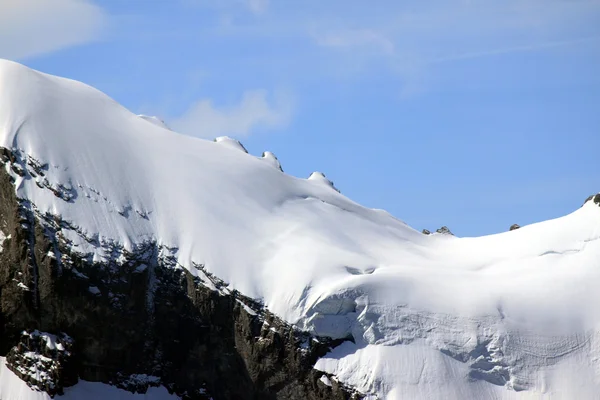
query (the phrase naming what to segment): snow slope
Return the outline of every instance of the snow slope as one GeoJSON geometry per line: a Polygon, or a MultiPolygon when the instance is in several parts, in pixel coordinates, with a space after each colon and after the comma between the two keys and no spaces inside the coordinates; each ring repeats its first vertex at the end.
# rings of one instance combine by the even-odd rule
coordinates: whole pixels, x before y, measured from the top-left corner
{"type": "MultiPolygon", "coordinates": [[[[136,116],[99,91],[76,81],[46,75],[9,61],[0,61],[0,146],[15,149],[47,166],[45,186],[17,175],[17,196],[31,200],[40,211],[58,214],[101,244],[116,241],[128,249],[147,239],[175,248],[178,262],[194,274],[202,274],[191,263],[196,262],[244,294],[262,300],[269,309],[285,319],[317,334],[355,338],[319,361],[316,367],[336,378],[378,398],[568,398],[600,392],[600,347],[599,342],[600,298],[600,208],[591,201],[570,215],[501,234],[477,238],[458,238],[448,235],[423,235],[382,210],[367,209],[344,197],[321,172],[303,180],[283,173],[275,156],[253,157],[234,139],[222,138],[212,142],[177,134],[146,118],[136,116]],[[69,195],[63,200],[47,188],[59,188],[69,195]]],[[[101,246],[92,245],[73,230],[68,236],[82,253],[93,253],[98,260],[107,257],[101,246]]]]}

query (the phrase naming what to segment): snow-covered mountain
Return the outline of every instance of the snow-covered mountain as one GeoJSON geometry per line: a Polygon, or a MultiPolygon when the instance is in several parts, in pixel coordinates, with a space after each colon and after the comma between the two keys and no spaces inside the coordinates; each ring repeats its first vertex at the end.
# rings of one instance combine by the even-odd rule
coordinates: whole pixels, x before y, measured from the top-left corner
{"type": "MultiPolygon", "coordinates": [[[[120,307],[136,298],[118,297],[116,285],[129,285],[127,276],[143,275],[146,289],[140,301],[155,325],[155,310],[162,306],[156,277],[169,268],[221,297],[234,296],[251,319],[269,313],[293,330],[309,333],[316,341],[331,337],[330,351],[314,358],[312,366],[314,398],[335,398],[327,391],[344,386],[345,394],[375,399],[600,398],[600,206],[594,197],[570,215],[495,235],[463,239],[446,234],[424,235],[382,210],[367,209],[343,196],[321,172],[304,179],[284,174],[276,157],[268,151],[261,157],[250,156],[239,142],[228,138],[207,141],[174,133],[160,120],[131,113],[104,94],[82,83],[37,72],[11,61],[0,61],[0,145],[3,149],[3,164],[21,214],[20,226],[13,226],[2,213],[0,241],[5,249],[30,247],[21,269],[7,269],[0,291],[3,303],[0,331],[32,329],[64,331],[78,343],[88,340],[65,330],[71,322],[44,321],[44,298],[57,303],[54,279],[44,286],[42,262],[48,262],[49,276],[78,278],[92,300],[120,307]],[[17,293],[30,298],[32,318],[19,319],[6,303],[17,293]],[[43,235],[48,244],[40,254],[35,246],[43,235]]],[[[177,388],[177,379],[152,366],[169,389],[177,388]]],[[[79,370],[79,377],[107,382],[105,376],[79,370]]],[[[263,388],[279,398],[288,398],[278,385],[263,388]]],[[[19,398],[13,394],[6,383],[0,390],[0,399],[19,398]]],[[[82,365],[93,363],[94,355],[80,348],[82,365]]],[[[0,382],[13,372],[1,367],[0,382]]],[[[83,313],[78,323],[84,325],[88,314],[83,313]]],[[[8,193],[1,200],[10,204],[8,193]]]]}

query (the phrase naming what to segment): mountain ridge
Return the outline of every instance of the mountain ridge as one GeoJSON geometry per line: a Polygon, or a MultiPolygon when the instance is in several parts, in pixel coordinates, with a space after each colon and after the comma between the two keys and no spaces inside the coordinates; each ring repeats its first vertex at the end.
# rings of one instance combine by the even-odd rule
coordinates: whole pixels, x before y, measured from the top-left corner
{"type": "MultiPolygon", "coordinates": [[[[424,235],[384,211],[367,209],[342,195],[321,172],[305,180],[282,173],[278,159],[269,153],[263,159],[247,154],[240,143],[224,137],[214,142],[188,137],[168,130],[154,120],[134,115],[104,94],[84,84],[43,74],[9,61],[0,61],[0,143],[7,180],[5,220],[19,208],[26,217],[26,229],[5,223],[3,236],[22,237],[20,245],[31,254],[24,259],[11,249],[6,252],[23,270],[8,270],[6,285],[17,282],[38,296],[31,299],[33,310],[43,307],[38,282],[47,282],[51,293],[64,272],[71,279],[90,280],[80,288],[109,306],[118,290],[114,279],[131,282],[143,275],[143,289],[126,289],[120,302],[132,295],[134,309],[144,310],[151,319],[160,303],[154,299],[153,274],[163,274],[171,297],[194,298],[195,289],[258,302],[248,313],[267,312],[282,319],[281,326],[317,337],[328,337],[339,345],[315,361],[310,383],[298,384],[306,388],[322,387],[335,378],[368,398],[425,398],[446,393],[452,398],[487,396],[494,398],[516,398],[522,393],[564,392],[566,385],[548,377],[545,384],[536,374],[546,376],[565,360],[597,352],[596,338],[600,312],[592,306],[600,300],[592,285],[600,279],[597,269],[600,257],[600,209],[592,201],[567,216],[476,239],[445,235],[424,235]],[[55,261],[36,255],[38,241],[50,247],[55,261]],[[52,279],[44,281],[39,273],[44,262],[52,279]],[[526,336],[535,338],[533,344],[526,344],[526,336]],[[7,199],[12,186],[15,199],[7,199]]],[[[207,292],[185,312],[197,318],[216,318],[203,302],[213,298],[207,292]]],[[[595,370],[595,359],[583,357],[587,372],[595,370]]],[[[40,323],[23,321],[23,328],[38,329],[40,323]]],[[[293,355],[295,338],[283,346],[293,355]]],[[[11,287],[0,292],[6,296],[19,288],[11,287]]],[[[227,313],[240,312],[227,302],[227,313]]],[[[63,325],[75,329],[67,317],[63,325]]],[[[584,387],[594,391],[596,382],[584,387]]],[[[231,321],[219,323],[231,329],[231,321]]],[[[169,318],[165,309],[160,318],[169,318]]]]}

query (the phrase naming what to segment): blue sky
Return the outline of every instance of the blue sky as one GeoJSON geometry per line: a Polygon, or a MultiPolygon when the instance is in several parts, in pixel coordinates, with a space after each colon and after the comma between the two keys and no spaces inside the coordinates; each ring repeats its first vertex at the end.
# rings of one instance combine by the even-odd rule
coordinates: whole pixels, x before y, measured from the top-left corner
{"type": "Polygon", "coordinates": [[[576,209],[589,194],[600,191],[600,2],[596,0],[447,0],[443,1],[269,0],[4,0],[0,5],[0,57],[13,59],[42,71],[80,80],[99,88],[136,113],[157,115],[178,131],[205,138],[227,135],[240,139],[253,155],[273,150],[287,173],[304,178],[317,169],[325,173],[345,195],[367,206],[385,209],[418,229],[447,225],[461,237],[506,231],[512,223],[526,224],[563,215],[576,209]]]}

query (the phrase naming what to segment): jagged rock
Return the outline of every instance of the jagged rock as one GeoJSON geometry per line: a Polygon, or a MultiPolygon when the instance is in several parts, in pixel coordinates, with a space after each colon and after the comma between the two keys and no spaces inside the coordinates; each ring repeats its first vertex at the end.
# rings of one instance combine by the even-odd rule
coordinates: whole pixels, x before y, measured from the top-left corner
{"type": "Polygon", "coordinates": [[[423,228],[422,233],[426,235],[430,235],[431,233],[429,230],[425,229],[424,230],[423,228]]]}
{"type": "Polygon", "coordinates": [[[436,233],[442,234],[446,234],[453,235],[453,234],[449,229],[447,226],[442,226],[442,227],[436,230],[436,233]]]}
{"type": "Polygon", "coordinates": [[[23,331],[18,344],[11,349],[6,357],[6,366],[33,389],[39,391],[45,391],[51,396],[58,394],[63,394],[63,388],[77,383],[77,372],[73,360],[73,339],[64,333],[56,335],[45,332],[36,331],[23,331]]]}
{"type": "Polygon", "coordinates": [[[600,193],[596,194],[594,194],[589,196],[584,202],[585,205],[588,201],[592,201],[595,203],[600,206],[600,193]]]}
{"type": "Polygon", "coordinates": [[[512,231],[520,228],[520,225],[516,224],[514,224],[510,226],[509,230],[512,231]]]}

